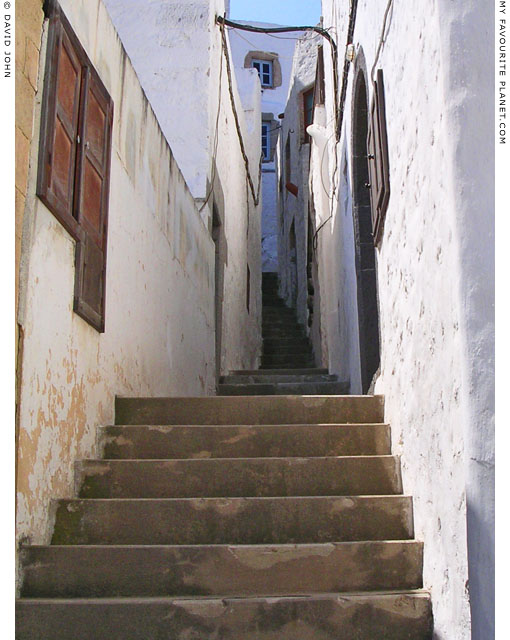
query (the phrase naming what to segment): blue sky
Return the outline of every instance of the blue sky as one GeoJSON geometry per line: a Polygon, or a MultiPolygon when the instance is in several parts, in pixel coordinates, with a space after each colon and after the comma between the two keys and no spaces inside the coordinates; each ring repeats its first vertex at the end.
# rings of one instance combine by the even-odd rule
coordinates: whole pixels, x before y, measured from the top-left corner
{"type": "Polygon", "coordinates": [[[315,26],[319,21],[321,13],[321,0],[230,0],[230,18],[233,20],[247,20],[272,23],[293,26],[315,26]]]}

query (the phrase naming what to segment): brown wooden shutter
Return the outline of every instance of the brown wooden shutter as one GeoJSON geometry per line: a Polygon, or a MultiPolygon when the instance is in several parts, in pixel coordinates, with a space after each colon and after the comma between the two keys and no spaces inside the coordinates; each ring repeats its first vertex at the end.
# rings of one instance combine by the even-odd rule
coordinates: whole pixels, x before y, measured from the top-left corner
{"type": "Polygon", "coordinates": [[[81,141],[78,157],[77,182],[77,216],[80,227],[80,239],[77,245],[76,254],[74,309],[78,314],[88,321],[99,331],[104,331],[105,278],[106,274],[106,247],[108,212],[109,177],[111,150],[111,137],[113,114],[113,104],[106,89],[93,69],[89,69],[84,84],[84,100],[80,125],[81,141]]]}
{"type": "Polygon", "coordinates": [[[106,258],[111,138],[113,115],[113,102],[56,0],[45,0],[44,9],[50,21],[47,54],[39,162],[37,194],[69,232],[76,241],[74,311],[100,332],[104,331],[106,258]]]}
{"type": "Polygon", "coordinates": [[[65,29],[59,12],[55,11],[51,17],[46,74],[46,82],[43,101],[43,116],[41,132],[37,194],[46,205],[72,235],[76,238],[77,226],[74,217],[74,196],[81,88],[85,69],[79,51],[74,45],[65,29]]]}
{"type": "Polygon", "coordinates": [[[377,79],[374,83],[374,89],[370,112],[367,145],[368,152],[371,196],[372,224],[374,244],[378,245],[382,235],[383,225],[388,205],[390,194],[389,169],[389,161],[384,90],[383,73],[380,68],[377,72],[377,79]]]}

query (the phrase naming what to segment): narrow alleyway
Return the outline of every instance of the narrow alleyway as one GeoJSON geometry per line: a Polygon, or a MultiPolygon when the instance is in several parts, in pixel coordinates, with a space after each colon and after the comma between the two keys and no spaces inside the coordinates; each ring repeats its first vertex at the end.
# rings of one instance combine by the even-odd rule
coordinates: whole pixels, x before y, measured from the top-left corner
{"type": "Polygon", "coordinates": [[[344,394],[348,392],[348,383],[339,382],[337,375],[330,375],[326,369],[316,368],[311,345],[303,327],[297,322],[295,310],[288,308],[278,294],[277,273],[265,272],[262,276],[262,327],[263,349],[260,369],[253,371],[249,370],[232,372],[232,374],[223,377],[219,386],[219,395],[282,395],[300,394],[309,395],[332,394],[344,394]]]}
{"type": "Polygon", "coordinates": [[[231,373],[219,387],[223,396],[186,398],[117,398],[115,425],[101,429],[102,460],[84,460],[76,464],[77,498],[57,501],[52,545],[23,548],[24,581],[18,607],[17,638],[54,640],[171,639],[373,640],[430,639],[432,623],[430,596],[422,590],[423,544],[414,540],[412,499],[402,494],[399,457],[390,455],[390,428],[385,422],[382,396],[342,396],[345,385],[314,365],[309,345],[289,310],[277,299],[275,278],[264,277],[264,337],[263,370],[231,373]]]}

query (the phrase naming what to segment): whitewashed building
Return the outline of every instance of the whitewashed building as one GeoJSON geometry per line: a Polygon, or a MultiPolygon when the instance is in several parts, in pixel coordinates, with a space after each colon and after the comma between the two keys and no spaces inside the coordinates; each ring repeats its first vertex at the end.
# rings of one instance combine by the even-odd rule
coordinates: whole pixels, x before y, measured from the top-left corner
{"type": "MultiPolygon", "coordinates": [[[[292,139],[286,154],[288,130],[303,136],[300,97],[291,93],[285,114],[279,169],[283,184],[280,194],[281,250],[279,270],[282,292],[297,304],[298,313],[308,315],[317,363],[349,382],[352,395],[372,390],[385,396],[386,419],[393,427],[393,451],[402,456],[404,491],[414,496],[416,535],[425,542],[424,585],[432,594],[436,638],[494,638],[494,164],[492,94],[493,60],[491,52],[494,9],[490,2],[424,2],[397,0],[322,1],[324,28],[333,35],[339,50],[336,99],[331,46],[322,38],[323,52],[316,79],[309,175],[306,169],[303,148],[293,157],[292,139]],[[297,198],[284,189],[289,176],[297,189],[297,198]],[[297,269],[290,254],[295,245],[298,258],[297,269]]],[[[312,39],[309,35],[298,45],[291,84],[312,78],[299,56],[312,39]]]]}
{"type": "MultiPolygon", "coordinates": [[[[261,83],[261,132],[263,157],[261,170],[262,178],[262,217],[261,224],[262,246],[262,271],[276,272],[278,265],[276,200],[275,154],[280,122],[279,115],[283,113],[287,101],[294,49],[297,37],[294,33],[273,34],[253,32],[236,29],[229,29],[229,38],[238,82],[247,68],[255,68],[259,72],[261,83]]],[[[239,24],[265,29],[281,27],[281,25],[266,23],[241,21],[239,24]]]]}
{"type": "MultiPolygon", "coordinates": [[[[45,3],[44,19],[21,253],[19,322],[17,461],[17,539],[39,544],[47,541],[52,529],[49,500],[73,495],[74,460],[97,456],[97,427],[113,422],[115,396],[195,396],[215,394],[218,374],[232,369],[256,367],[260,350],[260,210],[247,188],[246,175],[232,109],[221,32],[214,19],[225,10],[223,2],[116,2],[65,0],[45,3]]],[[[232,93],[250,166],[257,167],[260,154],[260,94],[256,71],[246,70],[243,107],[233,77],[232,93]]]]}

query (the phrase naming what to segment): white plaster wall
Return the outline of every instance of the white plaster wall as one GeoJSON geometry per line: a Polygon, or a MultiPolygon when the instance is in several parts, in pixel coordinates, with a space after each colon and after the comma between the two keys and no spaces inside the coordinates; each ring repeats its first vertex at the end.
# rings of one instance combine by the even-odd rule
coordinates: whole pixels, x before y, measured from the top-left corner
{"type": "MultiPolygon", "coordinates": [[[[314,33],[307,33],[297,41],[292,71],[292,79],[286,108],[279,140],[281,163],[280,171],[284,176],[283,180],[285,184],[285,149],[287,137],[290,141],[290,153],[291,163],[290,182],[299,187],[297,197],[284,187],[279,201],[281,225],[278,248],[280,293],[290,307],[293,303],[293,295],[296,302],[296,309],[299,322],[307,327],[308,318],[307,299],[308,295],[307,280],[308,201],[308,183],[310,144],[304,141],[304,127],[302,93],[311,88],[314,82],[317,56],[317,46],[322,42],[322,37],[314,33]],[[297,280],[294,267],[291,261],[290,232],[293,221],[296,235],[296,256],[297,280]],[[297,296],[294,290],[297,286],[297,296]]],[[[320,354],[315,354],[320,359],[320,354]]]]}
{"type": "MultiPolygon", "coordinates": [[[[279,122],[278,115],[284,112],[288,94],[295,46],[297,37],[290,33],[273,35],[230,29],[228,31],[230,44],[242,101],[244,90],[240,82],[244,69],[244,61],[247,54],[251,51],[262,51],[277,54],[281,66],[282,76],[282,84],[275,88],[259,88],[261,101],[261,112],[265,114],[272,114],[275,121],[279,122]]],[[[278,263],[276,229],[277,225],[276,216],[276,195],[275,162],[263,162],[262,201],[262,270],[276,272],[278,263]]],[[[269,23],[238,21],[242,24],[265,28],[283,26],[269,23]]],[[[273,131],[270,136],[277,136],[279,132],[273,131]]]]}
{"type": "MultiPolygon", "coordinates": [[[[50,499],[73,496],[73,464],[76,458],[95,457],[97,427],[114,422],[114,395],[212,395],[215,391],[214,304],[214,244],[193,198],[101,0],[61,0],[62,8],[114,100],[106,287],[106,331],[100,335],[72,311],[74,276],[74,242],[35,195],[44,61],[44,48],[38,84],[35,133],[32,145],[27,206],[23,236],[20,317],[24,338],[20,408],[20,433],[18,459],[17,537],[27,537],[34,543],[47,543],[51,532],[48,507],[50,499]]],[[[232,235],[229,265],[243,264],[232,271],[227,292],[233,298],[244,298],[247,244],[253,247],[248,253],[255,275],[261,235],[257,235],[258,209],[251,209],[251,223],[247,225],[247,210],[240,207],[241,225],[235,222],[236,210],[229,208],[228,232],[232,235]]],[[[227,353],[235,352],[243,364],[254,365],[260,336],[256,313],[240,332],[225,341],[227,353]]],[[[239,168],[232,171],[221,187],[236,199],[244,189],[245,175],[239,168]]],[[[260,154],[260,132],[253,129],[249,154],[260,154]]],[[[243,122],[247,133],[260,116],[256,106],[243,122]]],[[[230,163],[240,165],[240,151],[232,151],[230,163]]],[[[258,310],[257,287],[253,285],[253,311],[258,310]]],[[[230,325],[237,310],[233,305],[226,310],[230,325]]],[[[225,142],[236,150],[232,133],[225,142]]],[[[223,83],[223,100],[227,99],[223,83]]]]}
{"type": "MultiPolygon", "coordinates": [[[[252,247],[260,248],[260,208],[245,196],[246,176],[229,99],[226,66],[221,47],[221,32],[214,18],[225,13],[225,0],[195,0],[186,2],[175,0],[106,0],[106,4],[130,58],[193,195],[197,200],[203,220],[211,227],[212,205],[211,182],[216,195],[218,178],[223,185],[219,197],[225,210],[228,252],[226,270],[224,275],[221,368],[223,373],[240,363],[249,368],[255,362],[259,346],[259,331],[257,323],[257,293],[260,288],[260,257],[251,256],[252,247]],[[245,299],[246,283],[246,261],[248,253],[254,298],[249,319],[239,301],[245,299]]],[[[260,151],[260,88],[257,71],[243,70],[236,75],[232,70],[233,87],[245,146],[250,160],[252,179],[257,186],[260,151]]]]}
{"type": "Polygon", "coordinates": [[[256,69],[242,69],[235,73],[232,68],[233,93],[240,126],[240,130],[249,163],[249,169],[258,203],[256,203],[248,186],[247,172],[241,153],[241,149],[228,90],[228,82],[225,60],[221,57],[220,32],[217,27],[212,46],[211,66],[216,85],[212,91],[212,112],[215,116],[214,128],[218,111],[218,96],[220,96],[220,108],[218,122],[218,145],[215,155],[215,177],[213,195],[209,203],[214,199],[219,207],[223,222],[223,230],[226,240],[222,318],[221,374],[226,374],[232,370],[257,368],[262,343],[261,334],[261,201],[259,183],[261,179],[259,172],[261,149],[260,83],[256,69]],[[247,303],[247,265],[250,270],[250,299],[249,310],[247,303]],[[221,86],[219,80],[220,67],[222,72],[221,86]]]}
{"type": "MultiPolygon", "coordinates": [[[[281,65],[282,73],[282,85],[275,88],[261,88],[261,112],[272,112],[275,118],[285,110],[293,61],[294,50],[297,36],[291,33],[273,34],[275,35],[244,31],[233,29],[228,29],[229,38],[234,64],[236,71],[244,67],[244,60],[249,51],[262,51],[277,54],[281,65]]],[[[282,27],[279,25],[270,23],[237,21],[243,24],[263,28],[282,27]]]]}
{"type": "MultiPolygon", "coordinates": [[[[382,242],[377,258],[381,345],[381,371],[375,390],[385,395],[386,418],[392,425],[393,451],[402,455],[404,491],[413,495],[416,537],[425,541],[424,586],[432,591],[436,639],[471,639],[470,619],[473,615],[473,638],[493,638],[491,615],[493,479],[493,369],[492,192],[491,117],[486,101],[492,76],[484,54],[492,20],[486,3],[469,2],[460,8],[442,0],[426,4],[413,0],[394,0],[386,40],[377,66],[384,69],[390,164],[391,195],[382,242]],[[471,550],[468,575],[468,543],[471,550]]],[[[339,205],[321,237],[322,262],[331,270],[321,278],[321,295],[337,288],[339,311],[348,334],[337,334],[342,343],[339,353],[350,353],[351,377],[358,375],[352,361],[357,315],[354,299],[352,256],[351,151],[351,107],[353,74],[351,65],[342,138],[337,146],[339,167],[346,152],[347,183],[340,174],[335,184],[340,184],[339,205]],[[343,266],[339,271],[334,253],[341,246],[343,266]]],[[[354,40],[356,47],[362,46],[369,72],[374,61],[387,1],[359,0],[354,40]]],[[[326,27],[333,27],[341,47],[346,37],[349,6],[332,0],[322,1],[326,27]]],[[[332,118],[330,60],[325,56],[328,97],[328,118],[332,118]]],[[[329,360],[335,340],[328,332],[329,360]]],[[[330,154],[330,177],[335,163],[330,154]]]]}
{"type": "Polygon", "coordinates": [[[277,272],[278,268],[278,229],[276,209],[276,200],[277,192],[276,175],[274,169],[265,169],[264,165],[262,176],[262,219],[261,223],[262,233],[261,243],[262,265],[262,271],[269,272],[277,272]]]}
{"type": "Polygon", "coordinates": [[[211,15],[214,5],[206,0],[104,0],[109,13],[137,73],[144,91],[153,108],[162,130],[172,149],[194,198],[203,198],[206,193],[206,184],[209,168],[210,131],[209,120],[209,85],[212,80],[210,59],[211,15]]]}

